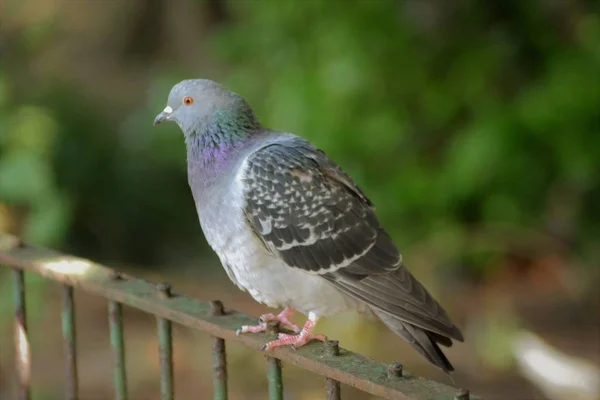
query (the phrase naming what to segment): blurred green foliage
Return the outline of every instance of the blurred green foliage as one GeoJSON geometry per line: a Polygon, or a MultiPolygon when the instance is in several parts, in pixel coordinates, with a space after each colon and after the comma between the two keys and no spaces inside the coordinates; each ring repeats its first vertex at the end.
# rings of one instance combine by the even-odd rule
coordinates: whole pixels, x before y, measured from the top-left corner
{"type": "MultiPolygon", "coordinates": [[[[266,126],[307,136],[351,173],[375,203],[382,220],[402,248],[422,241],[447,264],[489,268],[490,252],[503,257],[521,244],[527,232],[536,232],[566,245],[568,254],[577,254],[587,263],[598,255],[593,245],[600,232],[600,113],[600,23],[597,4],[591,1],[565,2],[485,2],[395,1],[344,2],[324,0],[303,2],[269,2],[258,7],[254,2],[226,2],[219,14],[209,10],[214,4],[199,2],[194,7],[208,29],[202,51],[206,73],[152,48],[146,35],[130,48],[152,52],[135,65],[146,73],[145,90],[122,101],[116,77],[111,97],[95,96],[92,90],[56,72],[36,73],[26,67],[39,63],[43,53],[61,41],[60,20],[48,18],[7,31],[0,73],[0,202],[11,210],[1,215],[21,216],[10,228],[37,243],[70,249],[90,257],[158,265],[197,252],[203,244],[186,181],[183,143],[176,127],[152,129],[151,119],[164,103],[171,85],[187,77],[208,77],[222,82],[249,100],[266,126]],[[508,234],[479,246],[472,236],[484,236],[496,226],[505,227],[508,234]]],[[[175,44],[162,25],[157,31],[175,44]]],[[[157,11],[143,15],[150,25],[157,11]]],[[[7,12],[19,13],[18,1],[7,12]]],[[[84,42],[88,54],[97,50],[84,42]]]]}
{"type": "Polygon", "coordinates": [[[565,10],[547,10],[547,2],[503,2],[497,5],[469,1],[467,6],[444,6],[437,2],[355,2],[351,8],[340,2],[311,2],[304,7],[286,2],[264,9],[247,4],[239,7],[239,23],[226,31],[216,47],[235,68],[229,74],[233,86],[250,95],[269,125],[304,134],[324,148],[359,180],[379,207],[380,215],[402,244],[433,235],[449,240],[455,251],[466,252],[465,234],[469,226],[500,223],[547,233],[573,244],[578,251],[592,246],[599,234],[600,106],[600,30],[598,13],[571,15],[568,4],[561,3],[565,10]],[[422,19],[414,17],[420,7],[439,6],[437,24],[425,33],[422,19]],[[554,202],[560,208],[574,209],[568,221],[555,221],[554,202]]]}

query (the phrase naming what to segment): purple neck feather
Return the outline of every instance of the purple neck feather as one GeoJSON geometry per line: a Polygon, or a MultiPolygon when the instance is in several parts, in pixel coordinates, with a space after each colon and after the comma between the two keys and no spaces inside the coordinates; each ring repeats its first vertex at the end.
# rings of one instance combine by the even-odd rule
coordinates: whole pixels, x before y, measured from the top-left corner
{"type": "Polygon", "coordinates": [[[261,128],[253,115],[248,115],[249,118],[237,118],[233,120],[226,118],[215,118],[211,121],[204,121],[196,126],[193,133],[186,136],[187,157],[189,173],[200,175],[205,182],[213,180],[229,166],[231,161],[235,160],[237,151],[247,143],[255,132],[261,128]]]}
{"type": "Polygon", "coordinates": [[[193,165],[208,171],[213,170],[217,172],[225,167],[228,161],[239,146],[245,141],[243,137],[230,138],[224,137],[218,134],[204,133],[202,134],[196,134],[192,135],[186,139],[188,165],[193,165]]]}

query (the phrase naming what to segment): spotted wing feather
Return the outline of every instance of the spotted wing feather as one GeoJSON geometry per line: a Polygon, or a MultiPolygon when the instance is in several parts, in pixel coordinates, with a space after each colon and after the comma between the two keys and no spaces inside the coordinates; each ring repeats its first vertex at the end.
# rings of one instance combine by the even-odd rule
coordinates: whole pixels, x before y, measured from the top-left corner
{"type": "Polygon", "coordinates": [[[333,165],[324,164],[325,157],[309,147],[299,146],[270,145],[249,157],[245,178],[246,192],[246,214],[251,225],[271,252],[281,257],[289,266],[302,269],[312,273],[323,274],[358,262],[371,273],[382,273],[388,268],[394,269],[400,260],[399,255],[387,237],[381,235],[381,228],[371,208],[371,204],[357,188],[334,178],[339,173],[333,165]]]}
{"type": "MultiPolygon", "coordinates": [[[[279,257],[290,267],[321,275],[339,290],[372,306],[378,313],[382,313],[399,322],[404,321],[445,337],[462,340],[462,336],[441,307],[402,264],[402,259],[396,247],[375,216],[373,205],[347,175],[319,150],[298,139],[269,145],[253,153],[248,159],[244,180],[246,199],[245,213],[249,225],[271,253],[279,257]]],[[[449,340],[440,339],[446,344],[449,340]]]]}

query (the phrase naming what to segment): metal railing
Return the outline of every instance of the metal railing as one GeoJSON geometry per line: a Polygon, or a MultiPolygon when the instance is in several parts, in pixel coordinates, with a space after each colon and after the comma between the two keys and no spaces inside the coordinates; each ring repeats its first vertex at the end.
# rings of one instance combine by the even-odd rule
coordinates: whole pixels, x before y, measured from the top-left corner
{"type": "MultiPolygon", "coordinates": [[[[172,292],[169,285],[153,283],[117,272],[88,260],[29,245],[13,236],[0,234],[0,265],[12,268],[14,286],[16,363],[19,400],[30,400],[30,354],[27,327],[24,272],[37,274],[63,285],[62,326],[66,365],[66,399],[78,399],[78,387],[76,339],[73,291],[77,289],[105,297],[108,301],[110,336],[114,362],[114,385],[115,399],[127,400],[127,384],[125,366],[125,346],[123,332],[123,304],[156,315],[160,366],[160,391],[162,400],[174,400],[172,322],[209,333],[212,337],[212,351],[213,395],[215,400],[226,400],[228,396],[225,340],[238,342],[259,352],[268,336],[262,335],[236,335],[237,327],[254,323],[256,319],[232,310],[225,310],[221,301],[204,302],[172,292]]],[[[458,390],[446,385],[415,376],[403,370],[400,364],[387,365],[339,347],[337,341],[329,340],[323,344],[317,343],[297,349],[277,348],[267,352],[267,371],[269,400],[283,400],[282,360],[325,377],[326,399],[340,400],[340,382],[368,393],[388,399],[401,400],[463,400],[476,399],[465,389],[458,390]]],[[[272,333],[278,328],[271,325],[272,333]]]]}

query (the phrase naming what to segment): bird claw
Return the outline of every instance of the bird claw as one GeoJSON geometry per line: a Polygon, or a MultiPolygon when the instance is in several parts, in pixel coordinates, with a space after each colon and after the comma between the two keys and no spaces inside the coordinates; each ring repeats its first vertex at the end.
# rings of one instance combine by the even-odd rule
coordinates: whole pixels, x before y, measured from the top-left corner
{"type": "Polygon", "coordinates": [[[266,331],[267,325],[266,323],[261,323],[257,325],[245,325],[241,327],[236,330],[236,335],[238,335],[244,333],[257,333],[266,331]]]}
{"type": "Polygon", "coordinates": [[[243,326],[235,333],[239,335],[237,332],[242,333],[255,333],[264,332],[268,330],[268,323],[272,321],[278,322],[280,326],[289,328],[291,330],[295,333],[300,333],[301,328],[294,324],[288,318],[293,314],[293,310],[289,309],[285,309],[279,315],[275,315],[271,313],[261,315],[258,319],[258,325],[247,325],[243,326]]]}
{"type": "Polygon", "coordinates": [[[317,318],[313,313],[309,313],[309,318],[302,329],[301,329],[290,321],[289,318],[295,311],[290,308],[286,308],[279,315],[269,314],[264,314],[259,317],[259,325],[255,326],[243,326],[235,332],[236,334],[250,332],[263,332],[267,330],[269,322],[276,321],[280,324],[291,328],[295,334],[279,333],[276,340],[269,341],[261,347],[261,351],[267,351],[280,346],[290,345],[292,351],[295,351],[309,342],[313,340],[318,340],[323,342],[327,340],[326,336],[319,334],[311,334],[316,322],[317,318]]]}
{"type": "Polygon", "coordinates": [[[258,319],[259,323],[267,323],[271,321],[274,321],[283,322],[281,317],[279,316],[277,316],[271,313],[267,314],[265,314],[261,315],[258,319]]]}
{"type": "Polygon", "coordinates": [[[270,350],[274,348],[289,345],[291,350],[294,351],[310,342],[310,341],[315,340],[321,341],[323,342],[327,340],[327,336],[320,334],[311,334],[307,332],[303,332],[299,334],[291,335],[282,333],[278,335],[278,339],[271,341],[267,343],[263,346],[263,350],[270,350]]]}

